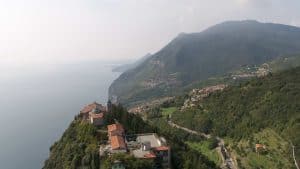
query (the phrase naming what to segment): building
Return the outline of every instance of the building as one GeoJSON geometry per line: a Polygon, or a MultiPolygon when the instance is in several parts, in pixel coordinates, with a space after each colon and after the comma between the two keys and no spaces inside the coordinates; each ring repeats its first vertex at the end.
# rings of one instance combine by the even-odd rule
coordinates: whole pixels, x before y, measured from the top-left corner
{"type": "Polygon", "coordinates": [[[112,136],[123,136],[125,135],[125,131],[122,125],[118,123],[114,124],[112,124],[107,126],[108,132],[108,136],[109,140],[112,136]]]}
{"type": "Polygon", "coordinates": [[[262,152],[264,152],[266,150],[266,146],[262,144],[256,144],[255,146],[255,150],[257,153],[262,152]]]}
{"type": "Polygon", "coordinates": [[[143,142],[145,143],[141,143],[141,145],[135,149],[136,148],[131,147],[132,153],[134,156],[134,157],[138,158],[147,159],[155,159],[157,157],[154,153],[151,148],[151,146],[150,142],[143,142]]]}
{"type": "Polygon", "coordinates": [[[118,123],[116,124],[112,124],[107,126],[108,131],[108,135],[110,147],[110,153],[125,153],[127,152],[127,148],[124,137],[125,133],[125,131],[122,125],[118,123]]]}
{"type": "Polygon", "coordinates": [[[86,120],[90,122],[92,124],[96,126],[100,126],[104,125],[104,117],[107,112],[106,107],[101,104],[95,102],[93,103],[88,105],[83,108],[80,112],[79,117],[80,117],[84,120],[86,120]]]}
{"type": "Polygon", "coordinates": [[[96,126],[100,126],[104,125],[104,113],[97,113],[99,114],[94,113],[90,113],[90,117],[89,120],[90,118],[90,123],[96,126]]]}
{"type": "Polygon", "coordinates": [[[161,159],[162,166],[165,168],[170,168],[171,154],[170,149],[171,148],[167,146],[166,141],[163,137],[158,137],[156,133],[152,133],[148,134],[145,134],[137,135],[136,140],[128,143],[129,146],[128,146],[132,153],[136,158],[151,159],[161,159]]]}
{"type": "Polygon", "coordinates": [[[80,117],[81,117],[86,120],[88,120],[90,116],[90,113],[97,113],[106,112],[106,107],[96,102],[93,103],[88,105],[83,108],[80,112],[80,117]]]}
{"type": "Polygon", "coordinates": [[[111,149],[111,153],[126,153],[127,151],[127,147],[124,139],[123,136],[121,136],[115,135],[117,136],[112,136],[110,140],[111,149]]]}
{"type": "Polygon", "coordinates": [[[154,160],[156,164],[161,166],[166,169],[170,168],[171,154],[170,147],[166,145],[166,141],[163,137],[159,137],[156,133],[142,134],[125,135],[125,131],[122,125],[118,123],[112,124],[107,126],[109,140],[107,145],[102,145],[99,150],[100,156],[102,156],[107,153],[109,154],[120,153],[128,153],[132,155],[136,158],[141,159],[154,160]]]}

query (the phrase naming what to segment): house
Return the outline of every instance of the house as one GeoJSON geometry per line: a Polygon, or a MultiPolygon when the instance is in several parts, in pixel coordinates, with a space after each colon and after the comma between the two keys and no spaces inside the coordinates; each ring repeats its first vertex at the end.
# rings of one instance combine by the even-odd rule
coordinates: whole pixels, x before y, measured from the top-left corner
{"type": "Polygon", "coordinates": [[[266,150],[266,146],[262,144],[256,144],[255,147],[255,149],[257,153],[262,152],[266,150]]]}
{"type": "Polygon", "coordinates": [[[164,139],[159,138],[157,135],[158,134],[152,133],[148,134],[141,134],[137,136],[136,140],[141,143],[145,143],[149,142],[151,147],[159,147],[165,142],[164,139]]]}
{"type": "Polygon", "coordinates": [[[127,151],[127,147],[124,139],[123,136],[121,136],[115,135],[117,136],[112,136],[110,140],[111,149],[111,153],[126,153],[127,151]]]}
{"type": "Polygon", "coordinates": [[[93,103],[88,105],[83,108],[80,112],[79,117],[80,117],[84,120],[88,121],[96,126],[102,126],[104,123],[104,117],[107,112],[107,108],[101,104],[95,102],[93,103]]]}
{"type": "Polygon", "coordinates": [[[122,125],[118,123],[114,124],[112,124],[107,126],[108,131],[108,135],[109,139],[113,136],[124,136],[125,132],[125,131],[122,125]]]}
{"type": "Polygon", "coordinates": [[[93,103],[86,106],[80,111],[80,115],[83,119],[88,120],[89,118],[90,113],[97,113],[106,112],[106,107],[96,102],[93,103]]]}
{"type": "Polygon", "coordinates": [[[110,147],[110,153],[125,153],[127,152],[127,148],[124,137],[125,133],[125,131],[122,125],[118,123],[114,124],[112,124],[107,126],[108,131],[108,135],[110,147]]]}
{"type": "Polygon", "coordinates": [[[137,135],[136,142],[137,143],[130,143],[130,145],[134,145],[130,148],[132,150],[132,154],[137,158],[150,159],[162,159],[162,164],[164,168],[170,168],[171,155],[170,148],[171,147],[166,146],[166,140],[162,137],[158,137],[156,133],[151,133],[149,134],[145,134],[137,135]],[[141,146],[136,146],[136,145],[140,145],[141,146]]]}
{"type": "Polygon", "coordinates": [[[96,126],[102,126],[104,123],[104,113],[97,113],[99,114],[94,113],[90,113],[90,117],[89,120],[90,118],[90,123],[96,126]]]}
{"type": "Polygon", "coordinates": [[[141,143],[140,147],[136,149],[132,148],[132,153],[136,158],[149,159],[155,159],[156,157],[156,156],[152,150],[151,149],[151,143],[149,142],[144,142],[142,143],[141,143]]]}
{"type": "MultiPolygon", "coordinates": [[[[106,153],[112,154],[117,153],[128,153],[132,155],[136,158],[142,159],[153,160],[161,165],[165,168],[170,168],[171,154],[170,147],[167,146],[166,141],[163,137],[160,137],[155,133],[137,134],[125,135],[125,131],[122,125],[118,123],[107,126],[108,134],[108,144],[104,146],[100,146],[99,153],[101,157],[106,153]]],[[[116,163],[116,168],[118,165],[116,163]]]]}

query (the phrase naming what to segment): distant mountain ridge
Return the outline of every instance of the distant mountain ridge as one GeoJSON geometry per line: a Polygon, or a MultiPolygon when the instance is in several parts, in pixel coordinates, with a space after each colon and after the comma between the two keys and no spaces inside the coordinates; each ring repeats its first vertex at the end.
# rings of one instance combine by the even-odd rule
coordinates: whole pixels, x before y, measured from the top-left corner
{"type": "Polygon", "coordinates": [[[230,21],[215,25],[199,33],[181,34],[158,52],[135,68],[125,72],[117,79],[113,83],[110,87],[109,92],[110,99],[117,100],[122,103],[127,102],[132,102],[158,96],[166,95],[170,93],[176,93],[176,89],[184,86],[196,81],[203,80],[213,76],[220,75],[238,68],[243,65],[250,64],[254,65],[263,63],[284,55],[288,55],[300,53],[300,28],[286,25],[269,23],[262,23],[255,21],[248,20],[246,21],[230,21]]]}
{"type": "Polygon", "coordinates": [[[153,56],[149,53],[144,56],[140,58],[134,62],[133,63],[123,64],[112,69],[113,72],[124,72],[137,67],[137,66],[141,64],[150,57],[153,56]]]}

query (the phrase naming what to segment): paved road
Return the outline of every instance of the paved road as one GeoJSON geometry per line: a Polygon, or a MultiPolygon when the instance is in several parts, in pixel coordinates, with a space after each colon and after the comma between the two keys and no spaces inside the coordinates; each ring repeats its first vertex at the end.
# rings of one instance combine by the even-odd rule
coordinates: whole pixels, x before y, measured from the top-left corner
{"type": "Polygon", "coordinates": [[[169,125],[173,127],[181,129],[189,133],[196,135],[202,136],[208,139],[212,137],[211,136],[207,134],[198,132],[184,127],[180,126],[176,124],[171,121],[168,121],[169,125]]]}
{"type": "MultiPolygon", "coordinates": [[[[218,145],[217,149],[223,161],[223,164],[221,166],[222,168],[233,169],[237,169],[237,168],[234,163],[232,158],[231,158],[230,154],[226,148],[224,142],[224,140],[218,137],[215,138],[218,140],[218,145]]],[[[207,139],[211,138],[211,136],[207,134],[199,132],[189,129],[185,127],[183,127],[169,120],[168,123],[170,126],[181,129],[189,133],[205,137],[207,139]]]]}
{"type": "Polygon", "coordinates": [[[295,147],[292,143],[291,141],[292,148],[293,154],[292,152],[293,156],[294,162],[297,169],[299,169],[299,168],[295,155],[295,147]]]}
{"type": "Polygon", "coordinates": [[[231,158],[230,154],[226,148],[224,142],[224,140],[218,137],[215,138],[218,140],[218,147],[220,147],[220,150],[222,155],[222,159],[226,161],[223,161],[223,165],[221,166],[224,166],[229,169],[237,169],[237,168],[234,163],[232,157],[231,158]]]}

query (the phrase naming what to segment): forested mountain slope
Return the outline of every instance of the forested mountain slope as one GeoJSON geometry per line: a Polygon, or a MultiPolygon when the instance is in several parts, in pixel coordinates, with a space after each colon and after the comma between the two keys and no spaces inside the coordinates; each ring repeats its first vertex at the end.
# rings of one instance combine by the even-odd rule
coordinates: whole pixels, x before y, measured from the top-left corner
{"type": "Polygon", "coordinates": [[[222,23],[209,28],[203,32],[187,34],[181,34],[173,40],[165,47],[153,55],[140,65],[133,69],[125,72],[111,85],[109,92],[110,98],[118,101],[122,103],[130,103],[147,99],[153,97],[176,93],[180,88],[196,81],[203,80],[216,75],[221,75],[233,70],[237,69],[243,65],[259,65],[278,57],[286,55],[300,53],[300,28],[286,25],[266,23],[261,23],[254,21],[232,21],[222,23]]]}
{"type": "Polygon", "coordinates": [[[233,86],[226,88],[221,92],[213,93],[198,104],[198,107],[192,108],[186,110],[173,113],[172,120],[178,124],[195,130],[212,134],[218,136],[226,138],[227,142],[240,161],[240,165],[246,168],[253,168],[257,167],[262,168],[293,168],[292,151],[291,143],[296,146],[296,156],[299,161],[300,155],[299,147],[300,142],[300,67],[267,76],[261,78],[253,79],[238,86],[233,86]],[[267,149],[267,154],[258,156],[255,152],[254,147],[258,143],[266,145],[267,149]]]}
{"type": "Polygon", "coordinates": [[[151,57],[151,54],[149,53],[144,56],[135,61],[135,62],[122,65],[116,67],[111,70],[114,72],[124,72],[129,70],[135,68],[141,64],[146,60],[151,57]]]}

